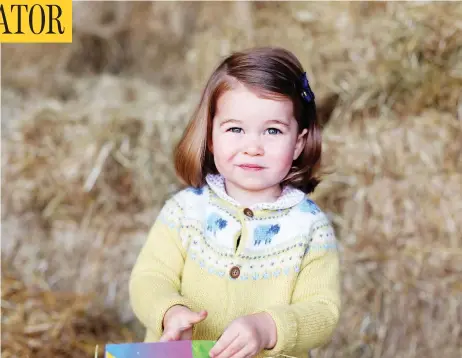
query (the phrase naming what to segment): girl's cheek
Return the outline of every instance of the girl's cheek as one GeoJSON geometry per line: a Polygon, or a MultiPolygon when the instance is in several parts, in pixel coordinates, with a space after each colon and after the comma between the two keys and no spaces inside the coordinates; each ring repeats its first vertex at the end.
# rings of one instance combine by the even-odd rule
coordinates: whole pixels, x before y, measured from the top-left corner
{"type": "Polygon", "coordinates": [[[221,143],[217,152],[215,152],[222,161],[224,160],[228,161],[232,159],[234,157],[235,153],[233,153],[232,149],[231,151],[229,146],[223,145],[225,143],[221,143]]]}
{"type": "Polygon", "coordinates": [[[287,167],[291,167],[293,162],[293,154],[289,153],[289,155],[286,155],[284,158],[284,166],[287,167]]]}
{"type": "Polygon", "coordinates": [[[293,155],[294,151],[292,150],[294,149],[289,146],[275,146],[277,145],[271,146],[272,145],[268,146],[267,147],[265,151],[267,155],[273,158],[282,162],[287,163],[287,162],[292,163],[293,155]]]}

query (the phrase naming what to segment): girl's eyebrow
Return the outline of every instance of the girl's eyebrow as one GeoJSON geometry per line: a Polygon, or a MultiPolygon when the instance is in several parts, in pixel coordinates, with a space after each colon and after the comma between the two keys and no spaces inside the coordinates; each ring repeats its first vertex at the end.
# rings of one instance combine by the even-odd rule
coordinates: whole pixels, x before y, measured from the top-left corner
{"type": "Polygon", "coordinates": [[[272,124],[279,124],[283,125],[287,127],[289,127],[289,125],[286,121],[277,119],[272,119],[274,120],[269,120],[265,123],[272,124]]]}
{"type": "Polygon", "coordinates": [[[239,120],[233,119],[225,119],[220,122],[220,126],[221,126],[228,123],[243,123],[239,120]]]}
{"type": "MultiPolygon", "coordinates": [[[[287,127],[291,126],[285,121],[280,119],[273,119],[265,122],[265,124],[269,125],[272,124],[279,124],[287,127]]],[[[222,126],[228,123],[242,124],[241,123],[243,122],[241,120],[233,119],[224,119],[220,122],[220,126],[222,126]]]]}

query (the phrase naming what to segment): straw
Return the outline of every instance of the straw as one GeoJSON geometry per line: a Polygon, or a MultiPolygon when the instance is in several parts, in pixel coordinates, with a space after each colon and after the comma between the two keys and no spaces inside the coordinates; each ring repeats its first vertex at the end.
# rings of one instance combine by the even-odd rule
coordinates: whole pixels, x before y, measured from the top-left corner
{"type": "Polygon", "coordinates": [[[28,286],[6,267],[2,267],[2,357],[82,357],[87,356],[93,352],[95,344],[101,344],[100,354],[105,344],[112,342],[132,342],[135,336],[122,325],[115,314],[97,305],[97,299],[89,295],[81,296],[69,292],[49,290],[44,282],[38,277],[35,285],[28,286]]]}

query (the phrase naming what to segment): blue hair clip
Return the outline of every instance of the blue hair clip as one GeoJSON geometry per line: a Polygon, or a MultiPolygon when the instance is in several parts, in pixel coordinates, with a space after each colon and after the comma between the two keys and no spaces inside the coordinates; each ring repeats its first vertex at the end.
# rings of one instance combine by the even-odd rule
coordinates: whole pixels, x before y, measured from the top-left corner
{"type": "Polygon", "coordinates": [[[315,96],[313,92],[310,87],[309,82],[306,75],[306,72],[304,72],[301,77],[301,83],[302,89],[301,96],[305,101],[309,103],[315,99],[315,96]]]}

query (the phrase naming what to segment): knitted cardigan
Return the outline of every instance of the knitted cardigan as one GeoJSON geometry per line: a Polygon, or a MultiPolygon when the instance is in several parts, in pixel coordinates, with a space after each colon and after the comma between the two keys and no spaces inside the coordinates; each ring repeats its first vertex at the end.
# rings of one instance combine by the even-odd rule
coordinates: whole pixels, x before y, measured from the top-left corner
{"type": "Polygon", "coordinates": [[[280,196],[275,202],[257,204],[247,208],[243,207],[226,193],[223,178],[219,175],[208,175],[204,186],[200,188],[187,188],[172,196],[165,204],[151,229],[134,266],[130,279],[129,289],[131,306],[136,316],[146,327],[145,342],[157,341],[162,333],[162,323],[165,312],[173,305],[184,305],[195,311],[208,310],[208,317],[194,327],[193,340],[217,340],[231,322],[237,317],[258,312],[268,312],[275,322],[277,329],[277,343],[273,348],[264,350],[258,357],[273,357],[285,355],[296,357],[307,357],[309,350],[321,346],[329,341],[338,322],[341,304],[339,262],[337,244],[333,228],[326,215],[301,191],[289,186],[285,186],[280,196]]]}

